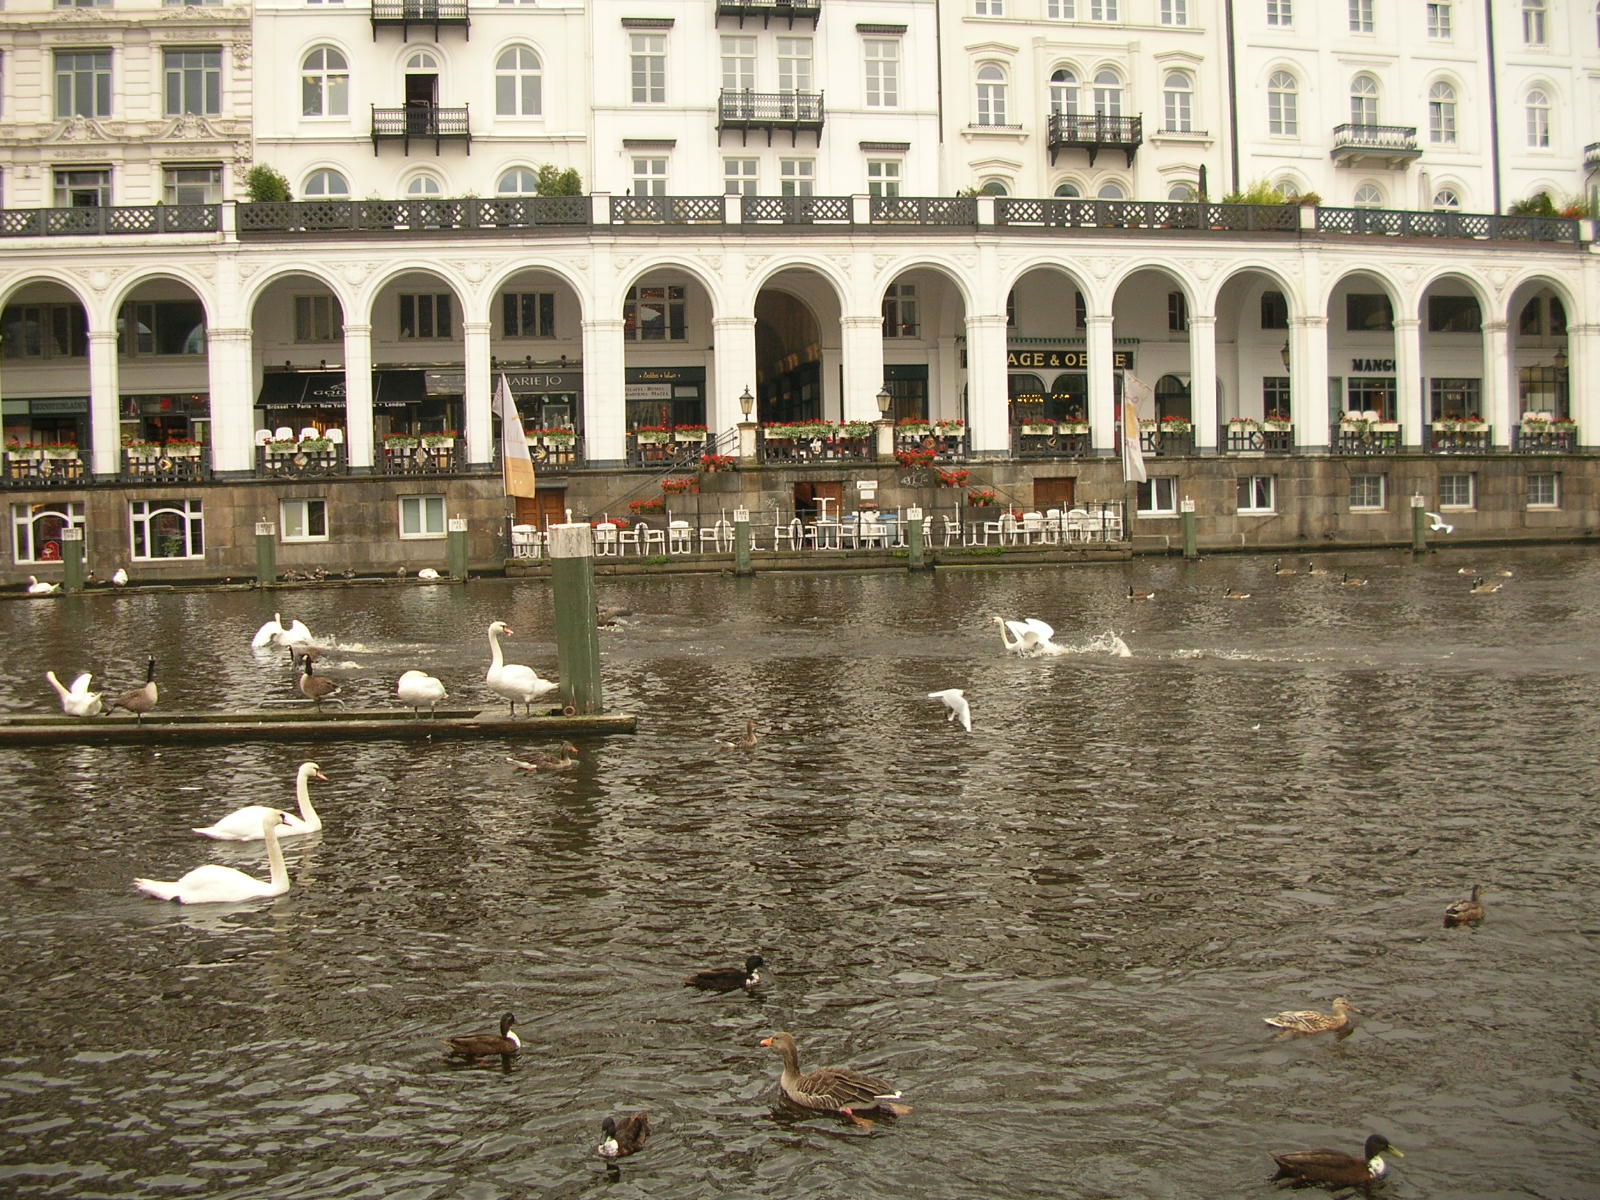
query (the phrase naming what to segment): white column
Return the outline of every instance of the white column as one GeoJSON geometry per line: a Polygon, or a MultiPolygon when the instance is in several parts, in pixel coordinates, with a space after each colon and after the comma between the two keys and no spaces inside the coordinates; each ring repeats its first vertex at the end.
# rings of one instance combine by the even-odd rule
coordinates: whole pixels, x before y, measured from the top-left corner
{"type": "Polygon", "coordinates": [[[1217,444],[1219,416],[1216,388],[1216,317],[1211,314],[1191,314],[1189,324],[1191,384],[1191,404],[1195,429],[1194,444],[1197,450],[1214,450],[1217,444]]]}
{"type": "Polygon", "coordinates": [[[625,353],[624,324],[620,317],[584,321],[582,326],[584,379],[583,393],[585,445],[587,465],[621,465],[626,459],[625,353]]]}
{"type": "Polygon", "coordinates": [[[252,379],[252,331],[248,328],[209,327],[207,331],[208,377],[211,468],[216,471],[250,473],[254,467],[254,435],[252,379]]]}
{"type": "Polygon", "coordinates": [[[1110,452],[1118,423],[1116,405],[1114,340],[1113,335],[1114,324],[1112,314],[1088,313],[1086,317],[1086,333],[1088,404],[1088,415],[1091,425],[1092,449],[1110,452]]]}
{"type": "Polygon", "coordinates": [[[1517,389],[1515,385],[1508,323],[1504,321],[1485,321],[1482,332],[1482,393],[1483,416],[1491,425],[1494,444],[1498,446],[1509,445],[1513,426],[1520,416],[1512,411],[1517,407],[1517,389]]]}
{"type": "Polygon", "coordinates": [[[92,469],[95,475],[115,476],[120,470],[120,418],[118,354],[118,334],[114,330],[91,330],[88,335],[92,458],[92,469]]]}
{"type": "Polygon", "coordinates": [[[1600,323],[1586,323],[1579,325],[1569,325],[1567,337],[1568,371],[1567,379],[1571,415],[1577,425],[1577,445],[1600,445],[1600,323]]]}
{"type": "Polygon", "coordinates": [[[966,321],[967,343],[967,372],[969,439],[970,450],[976,454],[1008,453],[1010,448],[1010,434],[1008,414],[1007,328],[1005,314],[970,315],[966,321]]]}
{"type": "Polygon", "coordinates": [[[487,464],[493,460],[492,394],[490,380],[491,323],[484,320],[464,322],[465,392],[464,399],[467,458],[469,465],[487,464]]]}
{"type": "Polygon", "coordinates": [[[866,315],[846,315],[841,318],[842,350],[844,373],[843,415],[846,420],[874,421],[880,418],[876,398],[885,381],[882,331],[884,322],[881,313],[876,312],[866,315]]]}
{"type": "Polygon", "coordinates": [[[1421,378],[1421,354],[1420,321],[1414,317],[1397,317],[1395,336],[1396,417],[1401,424],[1402,443],[1409,446],[1420,446],[1423,442],[1424,411],[1421,378]]]}
{"type": "Polygon", "coordinates": [[[344,328],[345,386],[345,439],[348,464],[353,471],[367,474],[374,464],[374,440],[371,333],[371,325],[347,323],[344,328]]]}
{"type": "Polygon", "coordinates": [[[707,425],[713,439],[738,425],[744,418],[739,405],[739,397],[747,386],[755,394],[755,318],[751,317],[722,317],[713,319],[714,352],[713,389],[708,398],[707,425]]]}
{"type": "Polygon", "coordinates": [[[1326,316],[1292,317],[1290,330],[1291,356],[1290,368],[1291,414],[1294,423],[1293,438],[1296,446],[1327,446],[1331,421],[1328,397],[1328,381],[1329,377],[1326,316]]]}

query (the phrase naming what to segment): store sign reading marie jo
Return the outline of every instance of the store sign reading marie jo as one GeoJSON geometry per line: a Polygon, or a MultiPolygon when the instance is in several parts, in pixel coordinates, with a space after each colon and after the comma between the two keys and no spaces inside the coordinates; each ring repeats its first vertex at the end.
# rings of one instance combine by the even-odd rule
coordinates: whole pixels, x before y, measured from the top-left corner
{"type": "MultiPolygon", "coordinates": [[[[1087,370],[1090,362],[1089,352],[1085,349],[1041,349],[1037,350],[1008,350],[1008,367],[1012,369],[1087,370]]],[[[1113,369],[1131,369],[1133,365],[1133,353],[1126,350],[1114,350],[1113,355],[1113,369]]]]}

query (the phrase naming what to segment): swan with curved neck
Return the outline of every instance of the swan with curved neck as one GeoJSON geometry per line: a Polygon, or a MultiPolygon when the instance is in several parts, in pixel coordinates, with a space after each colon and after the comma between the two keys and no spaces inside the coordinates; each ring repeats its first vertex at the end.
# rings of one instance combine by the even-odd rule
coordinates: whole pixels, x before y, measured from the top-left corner
{"type": "Polygon", "coordinates": [[[260,828],[268,850],[270,878],[264,881],[233,868],[212,864],[196,867],[174,882],[139,878],[134,879],[135,886],[147,895],[164,900],[176,900],[182,904],[233,903],[282,895],[289,890],[290,880],[276,828],[285,814],[278,810],[269,810],[269,815],[262,820],[260,828]]]}
{"type": "Polygon", "coordinates": [[[517,702],[524,705],[524,715],[530,715],[531,703],[553,691],[559,686],[556,682],[541,678],[533,668],[523,665],[505,663],[499,637],[515,632],[498,619],[488,626],[488,637],[491,649],[491,664],[486,674],[486,682],[489,689],[508,701],[515,717],[517,702]]]}
{"type": "MultiPolygon", "coordinates": [[[[323,781],[328,780],[315,762],[301,763],[297,774],[296,787],[299,815],[280,813],[283,822],[274,830],[280,838],[319,832],[324,824],[312,805],[308,783],[313,778],[323,781]]],[[[194,828],[193,832],[218,840],[231,841],[247,841],[262,840],[263,824],[269,814],[281,812],[269,806],[252,805],[237,809],[207,828],[194,828]]]]}
{"type": "Polygon", "coordinates": [[[1037,618],[1027,618],[1020,620],[1008,620],[995,615],[994,620],[1000,625],[1003,645],[1007,651],[1025,655],[1056,655],[1065,653],[1064,649],[1053,642],[1054,628],[1037,618]],[[1007,637],[1008,629],[1012,637],[1007,637]]]}
{"type": "Polygon", "coordinates": [[[46,671],[46,677],[58,694],[64,714],[76,717],[86,717],[100,714],[104,708],[102,694],[89,692],[93,675],[84,672],[77,676],[69,689],[61,684],[53,671],[46,671]]]}

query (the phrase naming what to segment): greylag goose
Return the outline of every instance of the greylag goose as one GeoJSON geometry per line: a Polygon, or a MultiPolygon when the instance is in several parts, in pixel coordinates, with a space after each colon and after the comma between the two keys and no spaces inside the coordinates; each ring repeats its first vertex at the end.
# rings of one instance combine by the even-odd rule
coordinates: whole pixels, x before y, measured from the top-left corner
{"type": "Polygon", "coordinates": [[[773,1049],[782,1056],[784,1064],[779,1084],[785,1097],[800,1107],[817,1111],[840,1113],[853,1118],[859,1112],[877,1110],[897,1115],[910,1114],[911,1107],[900,1102],[904,1097],[887,1081],[843,1067],[824,1067],[804,1074],[800,1069],[797,1046],[791,1034],[780,1032],[762,1040],[760,1044],[773,1049]]]}
{"type": "Polygon", "coordinates": [[[577,764],[578,747],[570,742],[565,742],[561,745],[559,755],[548,752],[535,751],[529,759],[522,759],[507,757],[507,761],[522,770],[531,772],[546,771],[566,771],[574,768],[577,764]]]}

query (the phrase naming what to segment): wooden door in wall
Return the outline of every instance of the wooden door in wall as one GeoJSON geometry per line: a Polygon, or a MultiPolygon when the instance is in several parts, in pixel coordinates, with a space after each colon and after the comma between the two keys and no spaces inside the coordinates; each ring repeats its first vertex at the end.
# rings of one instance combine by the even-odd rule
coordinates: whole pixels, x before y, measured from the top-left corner
{"type": "Polygon", "coordinates": [[[538,491],[536,496],[531,498],[519,497],[515,498],[515,515],[513,523],[532,525],[542,530],[553,524],[560,524],[566,521],[565,491],[538,491]]]}
{"type": "Polygon", "coordinates": [[[1076,477],[1068,477],[1036,477],[1033,484],[1033,502],[1035,510],[1045,512],[1056,507],[1064,512],[1074,507],[1076,477]]]}

